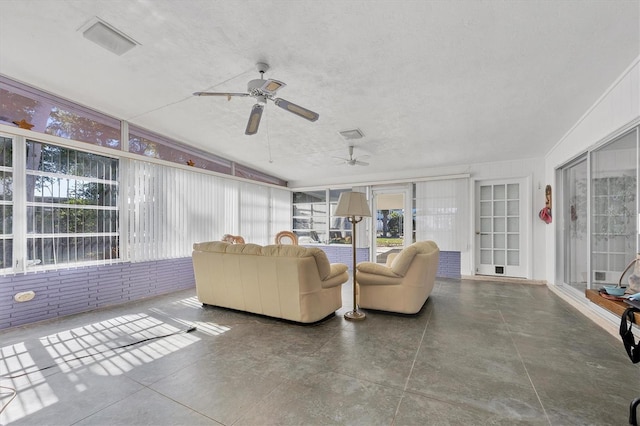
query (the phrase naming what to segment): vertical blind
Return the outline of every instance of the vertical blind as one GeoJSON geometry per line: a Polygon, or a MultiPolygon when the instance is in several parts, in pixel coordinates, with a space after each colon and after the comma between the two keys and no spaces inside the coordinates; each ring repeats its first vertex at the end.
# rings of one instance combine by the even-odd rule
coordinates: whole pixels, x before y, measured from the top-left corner
{"type": "Polygon", "coordinates": [[[436,242],[442,251],[466,251],[468,238],[470,213],[469,204],[469,180],[465,178],[416,182],[416,241],[431,240],[436,242]]]}
{"type": "Polygon", "coordinates": [[[262,245],[268,244],[270,227],[269,220],[270,215],[269,204],[269,188],[255,184],[247,183],[242,183],[240,187],[240,233],[246,241],[262,245]]]}
{"type": "Polygon", "coordinates": [[[142,161],[127,160],[122,163],[122,171],[128,183],[124,184],[122,206],[128,216],[126,235],[129,237],[128,260],[136,262],[191,256],[193,242],[220,240],[224,234],[242,235],[245,241],[258,244],[267,244],[274,239],[274,223],[287,223],[286,228],[290,227],[291,213],[290,192],[285,189],[278,189],[258,184],[247,183],[210,175],[199,172],[175,168],[142,161]]]}
{"type": "Polygon", "coordinates": [[[271,203],[271,226],[270,233],[273,237],[269,243],[273,245],[275,236],[279,232],[285,230],[292,230],[292,193],[287,190],[282,190],[274,187],[270,188],[271,195],[270,199],[271,203]]]}

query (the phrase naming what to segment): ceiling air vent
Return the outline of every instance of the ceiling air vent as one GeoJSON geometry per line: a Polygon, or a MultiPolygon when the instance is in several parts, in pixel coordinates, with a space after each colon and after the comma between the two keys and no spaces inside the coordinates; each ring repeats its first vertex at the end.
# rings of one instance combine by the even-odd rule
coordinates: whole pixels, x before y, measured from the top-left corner
{"type": "Polygon", "coordinates": [[[346,140],[351,140],[360,139],[364,137],[364,135],[360,129],[351,129],[353,130],[348,130],[340,131],[339,134],[346,140]]]}
{"type": "Polygon", "coordinates": [[[139,44],[131,38],[107,23],[96,17],[96,21],[83,31],[83,36],[104,48],[119,56],[120,56],[139,44]]]}

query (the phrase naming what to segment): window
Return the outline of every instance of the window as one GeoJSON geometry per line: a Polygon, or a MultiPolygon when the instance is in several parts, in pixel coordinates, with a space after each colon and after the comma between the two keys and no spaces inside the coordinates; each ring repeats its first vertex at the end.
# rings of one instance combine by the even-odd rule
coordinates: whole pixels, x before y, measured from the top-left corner
{"type": "Polygon", "coordinates": [[[288,228],[291,222],[290,190],[247,183],[203,173],[201,169],[286,187],[285,181],[128,124],[129,134],[126,139],[130,153],[192,167],[174,167],[155,161],[139,161],[121,150],[121,121],[87,108],[0,76],[0,123],[11,125],[23,121],[33,126],[30,130],[70,140],[63,147],[51,144],[55,139],[44,136],[40,142],[10,133],[0,140],[0,274],[23,272],[28,269],[54,269],[56,265],[99,264],[116,260],[138,262],[190,256],[193,242],[218,239],[225,233],[243,233],[249,241],[266,244],[277,231],[288,228]],[[113,159],[109,150],[95,149],[86,143],[114,149],[113,159]],[[247,203],[253,210],[243,211],[247,203]]]}
{"type": "Polygon", "coordinates": [[[93,261],[103,261],[119,258],[118,207],[118,160],[100,155],[69,149],[28,140],[26,146],[26,158],[27,266],[41,265],[45,266],[93,261]]]}
{"type": "Polygon", "coordinates": [[[0,105],[0,121],[11,123],[24,120],[33,126],[31,130],[60,137],[110,148],[119,149],[121,136],[121,121],[57,97],[50,95],[0,76],[0,97],[2,101],[0,105]]]}
{"type": "Polygon", "coordinates": [[[313,243],[351,244],[351,224],[346,218],[333,216],[340,194],[351,189],[334,190],[330,189],[302,192],[294,192],[293,201],[293,231],[298,235],[300,244],[313,243]]]}
{"type": "Polygon", "coordinates": [[[13,148],[12,139],[4,137],[0,137],[0,269],[10,268],[12,266],[13,250],[13,173],[12,162],[13,148]]]}
{"type": "Polygon", "coordinates": [[[293,196],[293,231],[299,236],[299,243],[318,243],[327,241],[327,196],[325,190],[317,190],[319,191],[295,192],[293,196]]]}
{"type": "MultiPolygon", "coordinates": [[[[32,131],[118,150],[124,150],[121,138],[123,122],[107,115],[9,79],[0,75],[0,124],[12,125],[24,121],[32,131]]],[[[143,156],[208,170],[223,174],[236,176],[260,182],[286,187],[288,182],[278,178],[162,136],[132,125],[128,125],[129,134],[127,139],[129,152],[143,156]]]]}
{"type": "Polygon", "coordinates": [[[329,201],[331,216],[331,226],[329,230],[329,243],[336,244],[351,244],[352,234],[352,223],[345,217],[335,217],[333,214],[337,206],[339,199],[341,193],[348,190],[329,190],[329,201]]]}
{"type": "Polygon", "coordinates": [[[187,164],[195,167],[226,174],[231,174],[231,162],[211,154],[201,153],[192,148],[185,147],[181,147],[178,143],[142,129],[130,125],[129,132],[129,151],[147,157],[160,159],[184,165],[187,164]]]}

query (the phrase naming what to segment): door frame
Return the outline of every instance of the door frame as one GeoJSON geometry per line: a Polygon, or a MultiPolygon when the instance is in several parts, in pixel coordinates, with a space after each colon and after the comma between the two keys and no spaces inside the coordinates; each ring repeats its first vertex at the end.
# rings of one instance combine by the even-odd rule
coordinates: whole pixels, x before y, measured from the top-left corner
{"type": "MultiPolygon", "coordinates": [[[[407,183],[405,184],[371,186],[371,204],[372,216],[376,214],[377,210],[376,195],[383,194],[397,194],[402,193],[404,196],[404,203],[403,244],[403,248],[407,247],[413,243],[413,183],[407,183]]],[[[373,216],[370,233],[370,260],[375,263],[377,256],[377,218],[373,216]]]]}
{"type": "MultiPolygon", "coordinates": [[[[471,273],[475,276],[518,278],[532,279],[533,259],[533,243],[532,239],[533,219],[534,216],[532,212],[535,204],[532,201],[532,179],[531,175],[520,177],[497,178],[493,179],[488,178],[484,179],[474,178],[471,179],[472,189],[470,228],[471,256],[472,261],[471,273]],[[477,207],[480,196],[478,192],[480,184],[499,184],[501,183],[518,183],[522,186],[521,195],[520,221],[521,243],[521,261],[525,262],[524,269],[524,277],[519,276],[515,277],[498,274],[494,275],[478,274],[478,268],[480,263],[479,254],[478,256],[479,236],[476,232],[479,228],[479,214],[477,207]]],[[[540,205],[544,206],[544,200],[542,200],[540,205]]],[[[541,183],[538,184],[543,188],[542,192],[545,192],[541,183]]]]}

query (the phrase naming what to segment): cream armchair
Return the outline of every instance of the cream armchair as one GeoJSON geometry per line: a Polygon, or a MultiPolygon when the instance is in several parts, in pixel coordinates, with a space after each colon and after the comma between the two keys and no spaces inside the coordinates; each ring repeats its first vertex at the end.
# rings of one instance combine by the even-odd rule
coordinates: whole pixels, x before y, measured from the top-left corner
{"type": "Polygon", "coordinates": [[[395,256],[389,256],[385,265],[368,262],[362,262],[357,265],[357,280],[359,296],[358,303],[361,308],[388,311],[409,314],[417,313],[422,307],[433,290],[439,259],[439,249],[434,241],[424,241],[415,243],[404,249],[395,256]]]}

